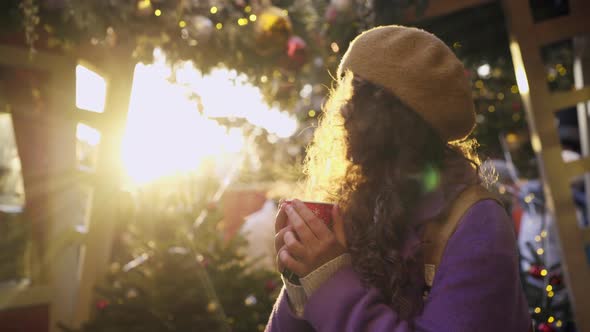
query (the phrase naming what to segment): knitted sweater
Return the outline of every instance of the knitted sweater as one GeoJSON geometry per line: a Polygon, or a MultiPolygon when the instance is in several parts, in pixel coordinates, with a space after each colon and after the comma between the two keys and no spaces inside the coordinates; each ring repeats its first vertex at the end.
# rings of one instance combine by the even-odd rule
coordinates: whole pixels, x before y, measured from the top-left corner
{"type": "MultiPolygon", "coordinates": [[[[492,200],[483,200],[471,207],[463,217],[457,230],[449,240],[434,279],[434,284],[425,302],[424,310],[414,321],[416,331],[456,332],[489,331],[525,332],[529,330],[531,324],[526,302],[520,283],[517,258],[516,242],[512,224],[502,207],[492,200]]],[[[413,331],[406,322],[399,319],[397,313],[387,306],[377,289],[365,287],[351,266],[341,268],[319,286],[306,300],[303,317],[296,315],[290,306],[288,296],[283,288],[268,323],[266,332],[304,332],[308,331],[329,332],[400,332],[413,331]]]]}

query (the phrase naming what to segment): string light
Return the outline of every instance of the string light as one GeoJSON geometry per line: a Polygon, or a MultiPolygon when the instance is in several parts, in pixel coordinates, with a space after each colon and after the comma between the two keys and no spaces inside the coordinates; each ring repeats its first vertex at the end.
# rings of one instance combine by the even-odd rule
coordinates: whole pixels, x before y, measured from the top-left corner
{"type": "Polygon", "coordinates": [[[179,27],[182,28],[186,27],[186,22],[184,20],[180,20],[182,21],[179,21],[179,27]]]}
{"type": "Polygon", "coordinates": [[[488,111],[491,113],[495,112],[495,110],[496,110],[494,105],[490,105],[488,108],[488,111]]]}
{"type": "Polygon", "coordinates": [[[538,255],[543,255],[544,251],[544,249],[542,248],[538,248],[536,252],[537,252],[538,255]]]}
{"type": "Polygon", "coordinates": [[[476,88],[481,89],[484,87],[484,84],[482,80],[477,80],[475,83],[476,88]]]}
{"type": "Polygon", "coordinates": [[[556,327],[561,327],[562,325],[562,321],[561,320],[557,320],[556,323],[556,327]]]}
{"type": "Polygon", "coordinates": [[[138,10],[144,10],[149,9],[152,5],[150,0],[142,0],[138,2],[137,5],[138,10]]]}
{"type": "Polygon", "coordinates": [[[248,19],[244,18],[240,18],[239,20],[238,18],[238,25],[240,26],[244,26],[248,24],[248,19]]]}
{"type": "Polygon", "coordinates": [[[210,13],[212,14],[216,14],[218,12],[218,8],[215,6],[214,6],[210,8],[210,13]]]}
{"type": "Polygon", "coordinates": [[[162,13],[160,9],[156,9],[154,12],[154,15],[158,17],[161,16],[162,13]]]}
{"type": "Polygon", "coordinates": [[[549,291],[551,292],[548,292],[548,297],[551,298],[554,296],[554,292],[553,291],[549,291]]]}
{"type": "Polygon", "coordinates": [[[223,24],[221,23],[217,23],[216,25],[216,29],[218,29],[219,30],[223,28],[223,24]]]}
{"type": "Polygon", "coordinates": [[[535,313],[537,314],[541,313],[541,308],[540,307],[536,307],[534,310],[535,313]]]}
{"type": "Polygon", "coordinates": [[[544,229],[541,233],[541,237],[545,238],[546,236],[547,238],[547,231],[545,230],[544,229]]]}
{"type": "Polygon", "coordinates": [[[263,83],[266,83],[268,81],[268,77],[265,75],[264,75],[260,77],[260,81],[263,83]]]}
{"type": "Polygon", "coordinates": [[[534,236],[536,237],[534,238],[536,242],[540,242],[541,240],[541,236],[537,235],[538,236],[534,236]]]}
{"type": "Polygon", "coordinates": [[[338,53],[340,49],[338,44],[336,42],[332,42],[331,44],[331,48],[334,53],[338,53]]]}
{"type": "Polygon", "coordinates": [[[505,95],[501,92],[500,91],[497,95],[497,97],[499,100],[503,100],[505,97],[505,95]]]}
{"type": "Polygon", "coordinates": [[[308,115],[310,117],[315,117],[316,115],[316,111],[314,110],[309,110],[308,115]]]}
{"type": "Polygon", "coordinates": [[[553,323],[555,319],[553,316],[550,316],[547,321],[549,322],[547,323],[553,323]]]}
{"type": "Polygon", "coordinates": [[[516,122],[520,120],[521,116],[520,114],[516,113],[512,115],[512,118],[514,122],[516,122]]]}
{"type": "Polygon", "coordinates": [[[547,285],[546,287],[546,291],[549,292],[551,292],[553,288],[552,289],[552,285],[547,285]]]}
{"type": "Polygon", "coordinates": [[[519,140],[519,138],[517,134],[513,133],[508,133],[506,136],[506,141],[510,144],[516,144],[519,140]]]}
{"type": "Polygon", "coordinates": [[[477,68],[477,72],[480,77],[485,78],[489,77],[491,72],[491,67],[490,65],[486,63],[487,64],[483,64],[477,68]]]}
{"type": "Polygon", "coordinates": [[[250,21],[255,22],[257,20],[257,16],[255,14],[251,14],[249,17],[250,21]]]}
{"type": "Polygon", "coordinates": [[[540,273],[542,277],[543,276],[545,276],[549,273],[548,272],[546,269],[542,269],[540,273]]]}
{"type": "Polygon", "coordinates": [[[511,93],[516,94],[519,92],[518,87],[516,85],[512,85],[511,88],[511,93]]]}
{"type": "Polygon", "coordinates": [[[248,5],[248,6],[245,7],[244,10],[246,13],[250,13],[252,11],[252,7],[248,5]]]}
{"type": "Polygon", "coordinates": [[[524,200],[527,204],[532,202],[534,200],[535,196],[533,193],[531,193],[527,195],[524,199],[524,200]]]}

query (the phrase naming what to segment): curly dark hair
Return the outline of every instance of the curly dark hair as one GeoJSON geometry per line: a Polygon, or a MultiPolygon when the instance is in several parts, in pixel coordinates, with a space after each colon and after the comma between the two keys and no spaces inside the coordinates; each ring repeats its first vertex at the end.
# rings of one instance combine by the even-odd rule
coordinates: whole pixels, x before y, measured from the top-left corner
{"type": "Polygon", "coordinates": [[[436,190],[445,190],[465,178],[465,169],[473,170],[473,179],[477,178],[479,161],[474,151],[476,143],[472,140],[445,142],[431,126],[390,92],[349,72],[343,77],[330,97],[307,154],[305,169],[308,176],[307,193],[310,198],[335,202],[340,206],[344,218],[349,252],[352,257],[353,266],[365,283],[380,290],[386,302],[405,320],[409,320],[420,312],[423,306],[424,276],[424,264],[420,247],[408,256],[403,253],[403,247],[412,230],[411,214],[427,193],[436,190]]]}

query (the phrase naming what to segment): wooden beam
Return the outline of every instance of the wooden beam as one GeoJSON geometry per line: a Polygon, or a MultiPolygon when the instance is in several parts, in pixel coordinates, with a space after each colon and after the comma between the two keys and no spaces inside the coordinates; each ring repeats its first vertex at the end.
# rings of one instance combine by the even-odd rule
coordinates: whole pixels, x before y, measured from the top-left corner
{"type": "Polygon", "coordinates": [[[550,103],[550,107],[553,111],[557,111],[563,109],[567,107],[573,106],[579,103],[584,102],[590,101],[590,86],[581,89],[572,91],[564,92],[558,92],[551,95],[550,103]]]}
{"type": "Polygon", "coordinates": [[[566,163],[567,172],[563,172],[571,176],[579,176],[583,175],[587,172],[590,172],[590,158],[582,158],[580,159],[566,163]]]}
{"type": "Polygon", "coordinates": [[[32,59],[28,49],[14,46],[0,45],[0,64],[15,67],[22,67],[35,69],[46,72],[50,72],[54,74],[58,74],[70,70],[76,64],[75,60],[66,56],[53,54],[41,51],[37,51],[32,59]]]}
{"type": "Polygon", "coordinates": [[[405,14],[404,20],[407,22],[414,22],[434,18],[451,14],[461,10],[485,5],[497,1],[495,0],[456,0],[452,1],[440,0],[432,0],[429,1],[425,11],[422,16],[417,16],[414,8],[410,9],[405,14]]]}
{"type": "Polygon", "coordinates": [[[83,123],[100,131],[104,130],[108,130],[108,124],[109,122],[107,116],[103,115],[102,113],[98,113],[79,109],[75,109],[75,110],[68,112],[66,116],[73,121],[83,123]]]}
{"type": "Polygon", "coordinates": [[[535,36],[539,45],[542,46],[555,42],[572,38],[590,32],[590,24],[588,24],[588,18],[584,12],[577,12],[567,16],[562,16],[544,21],[534,25],[531,34],[535,36]]]}
{"type": "Polygon", "coordinates": [[[428,5],[424,14],[424,18],[430,18],[448,15],[458,11],[463,10],[469,8],[480,6],[494,2],[496,0],[456,0],[452,1],[440,0],[432,0],[428,2],[428,5]]]}
{"type": "Polygon", "coordinates": [[[12,285],[14,286],[5,285],[0,287],[0,310],[29,306],[33,305],[50,303],[52,299],[52,291],[50,287],[46,286],[37,286],[31,287],[28,285],[12,285]]]}

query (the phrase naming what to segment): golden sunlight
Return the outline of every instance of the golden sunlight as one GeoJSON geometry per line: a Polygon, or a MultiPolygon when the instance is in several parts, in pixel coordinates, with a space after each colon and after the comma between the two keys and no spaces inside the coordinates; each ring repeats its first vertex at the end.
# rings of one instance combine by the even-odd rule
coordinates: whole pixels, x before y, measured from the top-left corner
{"type": "Polygon", "coordinates": [[[85,67],[81,65],[76,65],[76,107],[85,110],[100,113],[104,112],[106,96],[106,81],[101,76],[85,67]]]}
{"type": "Polygon", "coordinates": [[[76,138],[80,141],[84,142],[90,146],[96,146],[100,143],[101,135],[99,131],[89,126],[82,123],[78,123],[76,130],[76,138]]]}
{"type": "Polygon", "coordinates": [[[249,122],[281,137],[290,137],[297,128],[296,120],[286,114],[275,109],[270,109],[263,101],[260,91],[246,82],[245,77],[237,76],[235,72],[222,69],[215,70],[209,75],[202,76],[190,63],[183,64],[176,72],[176,80],[173,84],[169,79],[173,73],[161,52],[155,51],[155,63],[149,65],[137,64],[135,71],[126,130],[122,142],[122,161],[129,177],[136,184],[146,183],[161,177],[197,170],[205,158],[215,158],[219,160],[236,160],[244,147],[245,138],[241,129],[235,128],[229,130],[210,118],[227,117],[244,118],[249,122]],[[204,112],[199,114],[197,101],[189,96],[198,93],[204,112]]]}

